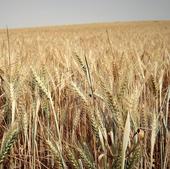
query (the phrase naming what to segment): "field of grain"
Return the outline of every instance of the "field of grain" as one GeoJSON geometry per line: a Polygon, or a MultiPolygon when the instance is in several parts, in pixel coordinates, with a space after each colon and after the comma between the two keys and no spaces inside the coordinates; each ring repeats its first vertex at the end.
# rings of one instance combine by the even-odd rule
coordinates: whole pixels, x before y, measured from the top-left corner
{"type": "Polygon", "coordinates": [[[0,30],[0,143],[1,147],[0,152],[0,169],[7,169],[128,169],[170,169],[170,21],[156,21],[154,22],[144,22],[101,24],[36,28],[32,29],[18,29],[0,30]]]}

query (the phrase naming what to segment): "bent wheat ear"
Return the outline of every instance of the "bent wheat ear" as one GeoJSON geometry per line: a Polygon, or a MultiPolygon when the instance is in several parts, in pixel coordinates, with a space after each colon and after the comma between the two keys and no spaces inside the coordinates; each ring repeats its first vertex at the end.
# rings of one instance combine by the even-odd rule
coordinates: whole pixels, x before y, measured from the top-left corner
{"type": "Polygon", "coordinates": [[[80,66],[85,75],[86,77],[87,75],[87,70],[85,65],[77,53],[73,52],[73,55],[76,61],[80,66]]]}
{"type": "Polygon", "coordinates": [[[46,141],[46,142],[52,154],[54,155],[56,162],[61,168],[66,169],[67,168],[65,162],[61,153],[59,149],[57,149],[59,148],[55,146],[51,141],[47,140],[46,141]]]}
{"type": "Polygon", "coordinates": [[[74,153],[72,151],[68,145],[66,145],[65,148],[65,152],[70,164],[71,164],[72,168],[75,169],[79,169],[79,166],[74,153]]]}
{"type": "Polygon", "coordinates": [[[3,162],[9,153],[11,149],[12,146],[16,140],[19,133],[19,127],[18,129],[17,125],[15,126],[10,128],[9,130],[4,136],[1,147],[0,156],[0,164],[3,162]]]}
{"type": "Polygon", "coordinates": [[[77,148],[78,154],[79,152],[80,158],[81,158],[83,163],[87,168],[92,169],[96,169],[96,168],[93,163],[89,158],[89,157],[85,152],[83,149],[79,148],[77,148]]]}
{"type": "Polygon", "coordinates": [[[40,78],[32,67],[31,68],[31,69],[33,76],[34,79],[41,90],[46,96],[50,101],[51,96],[46,87],[40,78]]]}

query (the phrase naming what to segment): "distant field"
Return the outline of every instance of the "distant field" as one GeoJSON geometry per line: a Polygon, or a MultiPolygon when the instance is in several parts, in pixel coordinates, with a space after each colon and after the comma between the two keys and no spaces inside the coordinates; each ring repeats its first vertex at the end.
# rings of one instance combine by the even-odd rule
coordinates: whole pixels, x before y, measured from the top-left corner
{"type": "Polygon", "coordinates": [[[0,154],[0,167],[6,169],[58,169],[58,168],[69,169],[170,169],[170,21],[149,21],[147,22],[134,22],[82,25],[21,29],[0,30],[0,143],[1,147],[0,154]]]}

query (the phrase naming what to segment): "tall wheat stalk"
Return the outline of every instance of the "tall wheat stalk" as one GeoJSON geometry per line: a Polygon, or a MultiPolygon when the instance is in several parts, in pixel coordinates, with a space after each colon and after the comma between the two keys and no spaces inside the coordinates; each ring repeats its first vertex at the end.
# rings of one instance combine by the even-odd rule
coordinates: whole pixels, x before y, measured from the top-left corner
{"type": "Polygon", "coordinates": [[[125,167],[125,156],[127,147],[129,142],[130,130],[130,115],[128,112],[126,121],[125,125],[123,139],[122,154],[121,169],[124,169],[125,167]]]}

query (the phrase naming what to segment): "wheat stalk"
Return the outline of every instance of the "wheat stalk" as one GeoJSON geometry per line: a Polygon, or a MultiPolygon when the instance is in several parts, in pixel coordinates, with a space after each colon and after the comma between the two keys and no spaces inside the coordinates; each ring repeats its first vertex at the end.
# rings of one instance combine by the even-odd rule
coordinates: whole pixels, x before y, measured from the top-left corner
{"type": "Polygon", "coordinates": [[[153,163],[153,155],[155,143],[158,130],[158,123],[157,118],[155,113],[153,113],[152,127],[151,140],[151,148],[150,152],[151,150],[150,155],[150,169],[152,169],[153,163]]]}
{"type": "Polygon", "coordinates": [[[129,140],[130,132],[130,114],[128,113],[125,125],[124,133],[123,137],[123,141],[122,154],[121,169],[124,169],[125,165],[125,155],[127,148],[129,140]]]}

